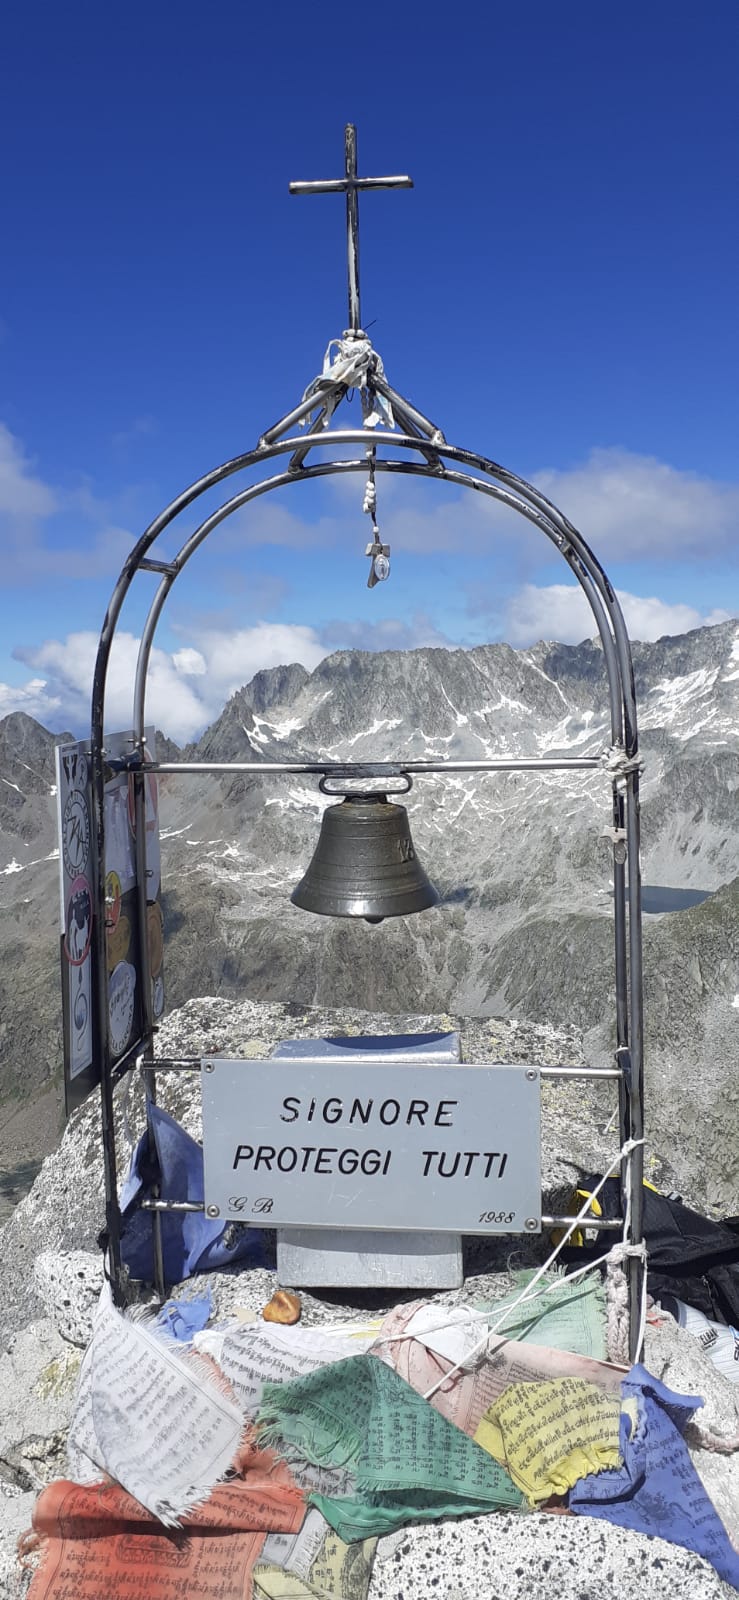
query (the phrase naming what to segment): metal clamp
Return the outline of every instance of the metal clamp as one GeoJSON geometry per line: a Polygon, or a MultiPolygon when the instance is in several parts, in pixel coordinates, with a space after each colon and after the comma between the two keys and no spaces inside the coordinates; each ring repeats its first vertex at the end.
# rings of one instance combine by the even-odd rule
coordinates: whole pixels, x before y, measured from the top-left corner
{"type": "MultiPolygon", "coordinates": [[[[323,773],[319,781],[319,791],[328,796],[335,797],[339,796],[346,797],[359,796],[371,798],[393,794],[407,794],[414,784],[411,775],[406,772],[402,772],[397,775],[405,780],[405,787],[391,787],[387,780],[378,775],[377,781],[380,786],[376,789],[366,787],[370,779],[359,776],[355,779],[350,778],[343,780],[343,786],[331,787],[332,775],[323,773]],[[362,786],[358,788],[348,788],[344,785],[348,782],[356,782],[362,786]]],[[[337,779],[334,774],[334,782],[342,782],[337,779]]]]}
{"type": "Polygon", "coordinates": [[[623,864],[627,856],[627,829],[610,826],[602,830],[599,837],[610,842],[613,846],[615,861],[619,864],[623,864]]]}

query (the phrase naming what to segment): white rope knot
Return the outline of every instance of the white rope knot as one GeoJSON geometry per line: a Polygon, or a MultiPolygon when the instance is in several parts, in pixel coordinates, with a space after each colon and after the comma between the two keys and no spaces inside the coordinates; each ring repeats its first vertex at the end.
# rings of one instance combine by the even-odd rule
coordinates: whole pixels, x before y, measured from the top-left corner
{"type": "Polygon", "coordinates": [[[628,757],[622,746],[614,745],[601,754],[601,763],[612,780],[617,783],[624,783],[631,773],[641,774],[645,768],[638,752],[632,757],[628,757]]]}
{"type": "Polygon", "coordinates": [[[610,1248],[605,1259],[608,1264],[621,1265],[628,1259],[637,1257],[646,1265],[648,1257],[647,1247],[644,1241],[634,1244],[628,1244],[622,1241],[610,1248]]]}
{"type": "Polygon", "coordinates": [[[361,395],[364,425],[373,428],[384,422],[390,429],[395,427],[394,415],[390,403],[376,392],[371,382],[372,372],[384,378],[384,365],[366,335],[355,336],[345,334],[342,338],[331,340],[324,355],[322,371],[308,386],[303,396],[303,400],[316,399],[316,406],[302,422],[302,426],[308,425],[325,409],[323,426],[327,425],[342,396],[342,390],[357,389],[361,395]]]}

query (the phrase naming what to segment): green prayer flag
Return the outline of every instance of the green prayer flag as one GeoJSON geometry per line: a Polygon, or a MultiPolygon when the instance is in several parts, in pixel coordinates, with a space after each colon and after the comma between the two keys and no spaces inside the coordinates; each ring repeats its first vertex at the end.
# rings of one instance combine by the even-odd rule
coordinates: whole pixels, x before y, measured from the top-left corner
{"type": "Polygon", "coordinates": [[[603,1282],[596,1272],[574,1281],[559,1273],[547,1273],[536,1287],[550,1291],[522,1303],[508,1316],[503,1319],[503,1313],[513,1303],[534,1274],[525,1270],[517,1275],[517,1285],[512,1294],[477,1307],[486,1313],[491,1327],[499,1323],[499,1337],[572,1352],[598,1360],[606,1360],[606,1303],[603,1282]]]}
{"type": "Polygon", "coordinates": [[[309,1497],[340,1537],[348,1542],[393,1531],[410,1522],[486,1512],[520,1506],[523,1498],[506,1471],[472,1440],[438,1412],[389,1367],[372,1355],[361,1355],[322,1368],[302,1379],[266,1385],[257,1419],[260,1443],[274,1448],[296,1466],[302,1461],[314,1466],[344,1469],[350,1473],[354,1492],[335,1497],[313,1492],[309,1497]]]}

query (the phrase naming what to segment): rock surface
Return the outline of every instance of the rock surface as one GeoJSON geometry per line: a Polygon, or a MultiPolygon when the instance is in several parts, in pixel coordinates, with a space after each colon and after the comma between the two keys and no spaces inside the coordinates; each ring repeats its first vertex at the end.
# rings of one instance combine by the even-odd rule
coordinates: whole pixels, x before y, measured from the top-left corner
{"type": "MultiPolygon", "coordinates": [[[[64,1470],[64,1445],[77,1374],[101,1280],[101,1258],[94,1244],[103,1219],[100,1131],[97,1095],[73,1116],[62,1141],[0,1235],[0,1286],[5,1352],[0,1358],[0,1389],[7,1398],[0,1434],[0,1600],[21,1600],[30,1579],[17,1565],[15,1540],[29,1523],[36,1488],[64,1470]]],[[[706,1563],[680,1548],[585,1518],[539,1516],[494,1516],[414,1528],[382,1544],[369,1600],[478,1600],[481,1594],[499,1600],[596,1600],[642,1600],[645,1584],[680,1600],[726,1600],[733,1593],[706,1563]]],[[[212,999],[194,1001],[167,1019],[157,1040],[160,1054],[197,1056],[221,1050],[253,1057],[267,1055],[281,1038],[460,1028],[464,1059],[578,1063],[583,1058],[577,1032],[498,1019],[456,1019],[445,1014],[374,1017],[350,1009],[340,1013],[212,999]]],[[[617,1139],[609,1126],[614,1101],[606,1088],[561,1081],[547,1085],[543,1172],[547,1205],[557,1208],[580,1170],[602,1167],[615,1154],[617,1139]]],[[[698,1422],[729,1441],[739,1428],[739,1391],[716,1371],[690,1335],[668,1319],[647,1330],[645,1362],[667,1385],[705,1398],[698,1422]]],[[[441,1304],[486,1301],[508,1291],[513,1268],[536,1265],[548,1248],[543,1239],[526,1236],[466,1241],[464,1289],[436,1297],[441,1304]]],[[[240,1306],[258,1314],[275,1290],[275,1274],[268,1266],[208,1274],[181,1285],[176,1293],[186,1297],[212,1288],[216,1321],[240,1306]]],[[[396,1290],[300,1292],[305,1325],[353,1319],[368,1308],[381,1312],[405,1297],[396,1290]]],[[[691,1440],[692,1457],[720,1514],[739,1540],[739,1454],[721,1455],[700,1448],[691,1440]]],[[[160,1075],[160,1099],[196,1137],[200,1126],[198,1075],[160,1075]]],[[[141,1131],[141,1086],[131,1081],[116,1092],[116,1121],[123,1151],[125,1125],[141,1131]]],[[[658,1177],[673,1167],[653,1150],[649,1170],[658,1177]]]]}
{"type": "Polygon", "coordinates": [[[553,1600],[643,1600],[646,1594],[660,1593],[672,1600],[732,1600],[736,1591],[718,1578],[714,1570],[703,1559],[660,1539],[633,1534],[593,1519],[539,1514],[524,1517],[505,1514],[499,1517],[473,1518],[410,1530],[389,1556],[375,1565],[369,1600],[482,1600],[553,1600]]]}
{"type": "Polygon", "coordinates": [[[10,1488],[37,1491],[53,1478],[64,1475],[66,1455],[66,1432],[81,1359],[80,1351],[66,1343],[47,1319],[30,1324],[13,1337],[6,1352],[0,1358],[0,1391],[3,1395],[3,1413],[0,1422],[0,1476],[10,1488]]]}

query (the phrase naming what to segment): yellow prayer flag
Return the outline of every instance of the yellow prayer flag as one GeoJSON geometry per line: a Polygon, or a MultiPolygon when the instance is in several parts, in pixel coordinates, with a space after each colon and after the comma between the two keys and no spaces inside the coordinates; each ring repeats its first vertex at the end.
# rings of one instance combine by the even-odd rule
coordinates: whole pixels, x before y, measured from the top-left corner
{"type": "Polygon", "coordinates": [[[501,1463],[532,1506],[554,1495],[563,1495],[583,1476],[620,1464],[619,1439],[620,1398],[583,1379],[567,1377],[538,1383],[519,1383],[510,1385],[480,1421],[474,1437],[477,1442],[501,1463]]]}

